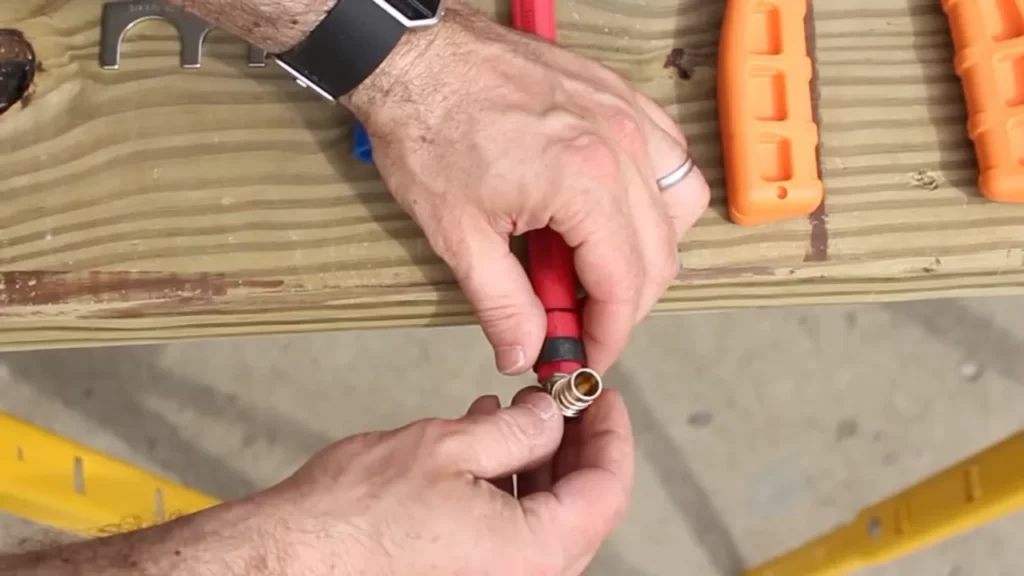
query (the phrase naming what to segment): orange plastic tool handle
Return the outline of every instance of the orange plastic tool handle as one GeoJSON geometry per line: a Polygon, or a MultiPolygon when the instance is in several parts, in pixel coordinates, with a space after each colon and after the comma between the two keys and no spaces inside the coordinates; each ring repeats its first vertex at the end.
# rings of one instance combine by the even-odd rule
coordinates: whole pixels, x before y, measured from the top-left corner
{"type": "Polygon", "coordinates": [[[807,47],[807,0],[728,0],[724,17],[719,54],[718,99],[729,215],[733,221],[742,225],[753,225],[811,213],[823,200],[823,184],[819,175],[817,151],[818,128],[814,120],[811,95],[812,66],[807,47]]]}
{"type": "Polygon", "coordinates": [[[954,63],[956,71],[962,82],[968,114],[968,133],[974,143],[979,166],[979,188],[987,199],[1004,202],[1024,202],[1024,2],[1017,0],[943,0],[942,5],[948,17],[956,52],[954,63]]]}

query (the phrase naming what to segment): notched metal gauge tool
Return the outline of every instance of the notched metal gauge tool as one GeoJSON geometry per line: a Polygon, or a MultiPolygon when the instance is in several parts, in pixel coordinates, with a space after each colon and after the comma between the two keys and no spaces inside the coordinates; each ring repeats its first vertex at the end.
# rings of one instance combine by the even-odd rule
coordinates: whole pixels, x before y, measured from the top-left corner
{"type": "MultiPolygon", "coordinates": [[[[103,7],[101,22],[100,64],[103,69],[118,69],[120,64],[120,54],[122,42],[127,32],[138,23],[148,20],[160,19],[170,23],[177,29],[181,42],[180,65],[184,68],[197,68],[201,67],[202,49],[206,36],[215,26],[177,7],[158,0],[131,0],[125,1],[107,2],[103,7]]],[[[266,50],[249,44],[247,56],[248,67],[262,67],[266,65],[266,50]]]]}

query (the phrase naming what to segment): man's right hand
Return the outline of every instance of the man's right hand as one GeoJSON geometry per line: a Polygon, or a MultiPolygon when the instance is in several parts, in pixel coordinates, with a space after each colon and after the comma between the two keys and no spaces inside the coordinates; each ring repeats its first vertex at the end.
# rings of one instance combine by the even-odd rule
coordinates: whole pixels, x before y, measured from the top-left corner
{"type": "Polygon", "coordinates": [[[677,243],[708,205],[709,190],[699,171],[662,193],[655,182],[687,159],[687,144],[680,130],[663,109],[604,66],[539,39],[495,24],[457,1],[451,4],[442,23],[433,29],[409,32],[385,63],[345,101],[367,127],[373,144],[375,162],[393,195],[423,229],[433,248],[447,263],[478,316],[502,372],[515,374],[530,369],[539,354],[546,328],[544,312],[521,265],[509,249],[509,237],[550,225],[574,248],[577,273],[589,296],[583,318],[584,343],[590,367],[602,373],[618,358],[634,325],[647,314],[678,273],[677,243]]]}
{"type": "Polygon", "coordinates": [[[574,576],[582,573],[627,507],[634,475],[634,448],[628,415],[619,393],[609,389],[578,419],[565,423],[550,397],[532,388],[519,393],[510,407],[501,409],[496,396],[477,399],[465,417],[455,420],[423,420],[391,432],[364,434],[345,439],[325,449],[290,478],[263,493],[232,505],[231,516],[244,518],[234,534],[229,527],[223,537],[230,542],[249,541],[267,552],[267,566],[280,566],[287,574],[360,574],[512,576],[574,576]],[[519,499],[510,495],[510,475],[519,471],[519,499]]]}
{"type": "Polygon", "coordinates": [[[418,421],[397,430],[356,435],[327,447],[286,480],[263,492],[135,532],[8,556],[0,555],[0,573],[13,575],[54,574],[191,576],[196,574],[346,576],[387,574],[425,576],[575,576],[581,574],[626,509],[633,484],[634,448],[629,418],[620,394],[609,389],[579,418],[565,423],[550,396],[530,387],[517,394],[510,407],[501,408],[496,396],[480,397],[462,419],[418,421]],[[518,498],[512,496],[510,475],[518,473],[518,498]]]}

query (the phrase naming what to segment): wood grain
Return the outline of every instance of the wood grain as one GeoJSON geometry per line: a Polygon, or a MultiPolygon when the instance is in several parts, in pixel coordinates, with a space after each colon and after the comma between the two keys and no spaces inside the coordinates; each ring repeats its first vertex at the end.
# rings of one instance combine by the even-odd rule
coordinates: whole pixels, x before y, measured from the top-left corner
{"type": "MultiPolygon", "coordinates": [[[[472,316],[448,272],[370,169],[348,159],[349,116],[296,86],[275,68],[246,69],[244,44],[222,33],[210,35],[201,70],[178,69],[176,36],[168,25],[147,22],[129,33],[120,71],[102,71],[96,62],[100,0],[27,0],[0,3],[0,24],[24,31],[44,65],[31,103],[0,116],[0,348],[85,345],[226,335],[472,322],[472,316]]],[[[935,0],[820,0],[815,3],[823,164],[827,195],[827,261],[809,262],[811,223],[805,218],[757,228],[742,228],[724,221],[714,70],[721,2],[702,0],[560,0],[561,41],[570,48],[609,63],[664,106],[685,126],[696,158],[715,189],[714,206],[680,247],[684,270],[658,310],[669,311],[1015,293],[1024,287],[1024,207],[985,202],[975,189],[976,169],[966,133],[961,89],[952,69],[948,27],[935,0]]],[[[479,4],[495,15],[496,3],[479,4]]]]}

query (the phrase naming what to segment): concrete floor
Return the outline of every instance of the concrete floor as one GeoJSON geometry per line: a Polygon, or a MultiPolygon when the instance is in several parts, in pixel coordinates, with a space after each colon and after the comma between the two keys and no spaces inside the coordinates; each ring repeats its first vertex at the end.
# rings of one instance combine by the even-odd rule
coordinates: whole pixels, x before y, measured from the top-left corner
{"type": "MultiPolygon", "coordinates": [[[[604,548],[589,573],[597,575],[730,575],[847,520],[861,508],[1024,428],[1024,299],[993,299],[870,306],[767,310],[651,318],[639,328],[625,357],[606,379],[625,391],[639,442],[638,480],[630,516],[604,548]]],[[[505,399],[527,380],[495,377],[487,344],[477,329],[458,328],[223,340],[143,347],[0,354],[0,409],[223,498],[241,495],[280,480],[326,442],[358,431],[394,427],[419,417],[457,415],[479,394],[500,391],[505,399]]],[[[1018,515],[867,574],[875,575],[988,576],[1019,574],[1024,561],[1014,552],[1024,520],[1018,515]]],[[[12,546],[36,530],[8,518],[0,523],[0,546],[12,546]]]]}

